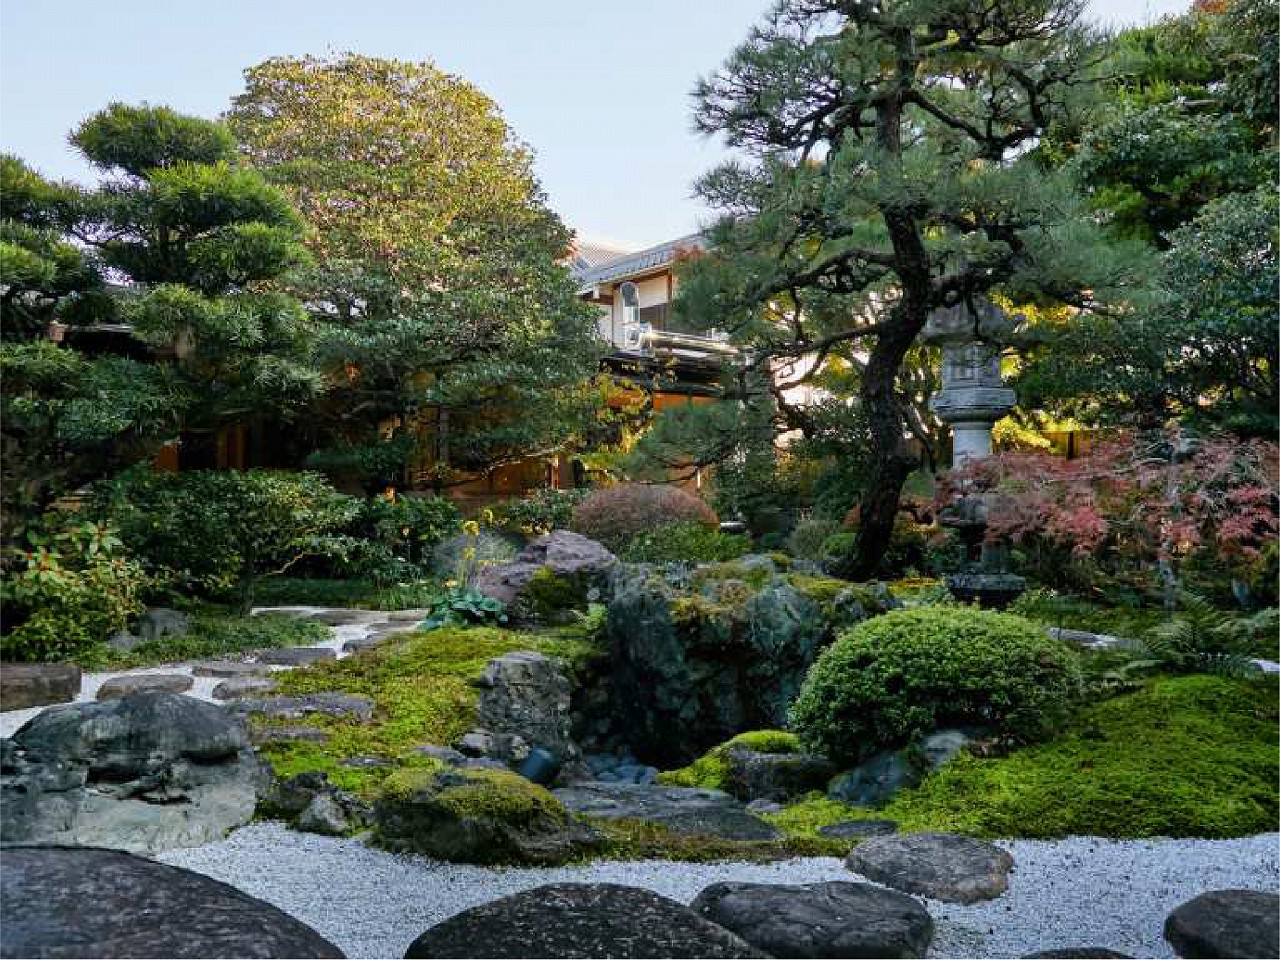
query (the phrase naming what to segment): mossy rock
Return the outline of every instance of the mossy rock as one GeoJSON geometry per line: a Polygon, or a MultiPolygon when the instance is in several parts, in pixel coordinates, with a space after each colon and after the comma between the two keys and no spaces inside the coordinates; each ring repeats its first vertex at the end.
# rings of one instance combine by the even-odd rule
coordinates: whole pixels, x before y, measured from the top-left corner
{"type": "Polygon", "coordinates": [[[742,800],[780,800],[804,794],[825,784],[835,772],[835,767],[824,758],[804,752],[798,737],[791,732],[779,730],[758,730],[740,734],[715,747],[686,767],[659,774],[658,782],[669,785],[723,790],[742,800]]]}
{"type": "Polygon", "coordinates": [[[594,845],[594,833],[571,818],[561,803],[545,789],[506,770],[464,769],[404,769],[388,775],[374,809],[374,843],[394,851],[417,853],[448,861],[483,864],[560,864],[594,845]]]}
{"type": "Polygon", "coordinates": [[[564,621],[572,611],[586,611],[588,603],[588,585],[586,577],[558,573],[545,566],[538,569],[529,580],[520,601],[523,611],[530,619],[545,623],[555,623],[564,621]]]}

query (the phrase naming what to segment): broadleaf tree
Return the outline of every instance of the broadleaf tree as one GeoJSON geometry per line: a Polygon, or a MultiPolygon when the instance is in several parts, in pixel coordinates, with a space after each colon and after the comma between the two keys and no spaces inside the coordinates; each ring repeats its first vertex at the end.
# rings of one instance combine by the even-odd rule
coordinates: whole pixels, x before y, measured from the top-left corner
{"type": "Polygon", "coordinates": [[[290,194],[313,228],[308,240],[315,264],[294,276],[292,288],[324,326],[320,352],[337,385],[328,403],[317,410],[318,465],[356,464],[371,487],[398,482],[409,460],[432,465],[433,481],[441,485],[522,457],[561,449],[588,421],[596,392],[586,386],[598,369],[600,351],[592,310],[578,300],[563,261],[571,236],[548,206],[533,173],[531,154],[512,135],[494,103],[473,86],[426,63],[408,63],[349,54],[332,58],[275,58],[252,68],[228,118],[247,160],[290,194]]]}
{"type": "Polygon", "coordinates": [[[696,124],[744,155],[708,173],[697,186],[700,196],[724,213],[712,230],[712,253],[689,262],[678,306],[691,323],[729,330],[750,361],[735,377],[739,395],[761,379],[749,373],[794,362],[793,386],[813,380],[833,351],[859,358],[858,397],[868,445],[853,575],[870,576],[889,540],[904,481],[919,461],[908,440],[902,373],[932,310],[992,296],[1073,304],[1083,309],[1120,308],[1114,298],[1142,275],[1129,249],[1111,248],[1084,206],[1069,171],[1046,169],[1035,149],[1049,130],[1090,108],[1092,85],[1104,57],[1100,36],[1082,20],[1083,0],[782,0],[722,68],[696,87],[696,124]]]}

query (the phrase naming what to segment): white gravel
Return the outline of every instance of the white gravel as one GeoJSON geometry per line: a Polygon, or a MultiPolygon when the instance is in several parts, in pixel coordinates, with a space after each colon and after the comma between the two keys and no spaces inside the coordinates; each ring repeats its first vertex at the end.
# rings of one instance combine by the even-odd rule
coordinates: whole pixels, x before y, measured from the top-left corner
{"type": "MultiPolygon", "coordinates": [[[[80,691],[74,702],[95,701],[100,688],[109,680],[125,676],[171,674],[192,675],[195,661],[121,670],[83,673],[80,691]]],[[[342,649],[347,641],[364,638],[377,626],[386,624],[385,615],[380,621],[346,624],[330,628],[331,638],[310,645],[333,649],[338,659],[347,656],[342,649]]],[[[47,707],[39,706],[30,708],[0,712],[0,737],[10,737],[23,725],[47,707]]],[[[224,703],[213,698],[212,691],[225,678],[209,677],[194,677],[193,686],[184,694],[209,702],[224,703]]],[[[295,613],[300,616],[308,616],[328,611],[333,608],[309,606],[254,607],[253,614],[272,611],[295,613]]],[[[288,666],[273,666],[272,672],[293,669],[288,666]]],[[[240,655],[233,654],[223,658],[213,657],[204,659],[239,659],[240,655]]]]}
{"type": "MultiPolygon", "coordinates": [[[[725,880],[784,884],[859,878],[834,858],[806,858],[761,865],[738,863],[692,864],[661,861],[601,862],[585,866],[538,869],[501,869],[449,864],[375,850],[358,841],[295,833],[276,823],[256,823],[237,831],[224,841],[198,848],[165,852],[158,859],[228,882],[308,923],[352,957],[399,957],[423,930],[463,910],[521,890],[552,882],[610,882],[645,887],[687,903],[709,883],[725,880]]],[[[1016,860],[1007,893],[995,901],[967,906],[926,901],[937,926],[931,957],[1019,957],[1035,951],[1067,946],[1105,946],[1138,957],[1173,957],[1161,934],[1165,916],[1181,903],[1209,889],[1246,888],[1274,891],[1280,887],[1277,833],[1230,840],[1113,841],[1084,837],[1052,842],[1016,841],[1003,843],[1016,860]]]]}

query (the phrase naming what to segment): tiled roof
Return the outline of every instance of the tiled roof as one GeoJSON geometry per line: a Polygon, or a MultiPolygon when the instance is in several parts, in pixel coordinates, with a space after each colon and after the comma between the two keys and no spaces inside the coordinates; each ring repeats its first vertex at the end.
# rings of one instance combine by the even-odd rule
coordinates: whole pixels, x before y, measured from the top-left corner
{"type": "Polygon", "coordinates": [[[603,264],[620,258],[629,255],[632,251],[622,248],[597,242],[575,239],[570,260],[570,266],[575,274],[595,269],[603,264]]]}
{"type": "Polygon", "coordinates": [[[587,269],[574,269],[574,275],[581,287],[588,287],[629,277],[655,270],[675,261],[679,253],[689,250],[702,250],[706,248],[706,240],[702,234],[696,233],[670,241],[633,253],[629,253],[587,269]]]}

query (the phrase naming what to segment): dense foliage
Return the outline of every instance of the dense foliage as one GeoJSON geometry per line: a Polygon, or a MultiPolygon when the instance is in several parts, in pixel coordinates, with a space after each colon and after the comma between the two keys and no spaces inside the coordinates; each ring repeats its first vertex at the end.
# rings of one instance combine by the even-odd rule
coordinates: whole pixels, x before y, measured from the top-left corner
{"type": "Polygon", "coordinates": [[[854,576],[872,576],[891,533],[903,484],[920,459],[907,440],[911,432],[929,433],[907,413],[923,403],[929,380],[909,375],[927,317],[937,308],[976,303],[991,294],[1090,305],[1131,289],[1142,275],[1131,257],[1109,243],[1085,210],[1070,171],[1046,169],[1034,148],[1051,129],[1078,119],[1106,52],[1081,18],[1081,0],[904,0],[871,4],[799,0],[779,4],[718,73],[698,84],[696,124],[746,154],[705,175],[698,188],[702,198],[725,213],[711,233],[712,251],[688,262],[677,306],[692,324],[728,331],[753,359],[729,380],[729,397],[746,420],[768,415],[768,403],[787,404],[786,388],[808,385],[832,363],[856,370],[856,402],[867,449],[854,576]],[[782,372],[781,383],[754,374],[767,370],[782,372]]]}
{"type": "Polygon", "coordinates": [[[696,520],[676,523],[670,523],[632,537],[621,553],[621,558],[629,562],[663,563],[674,562],[692,563],[721,562],[735,560],[751,551],[751,539],[747,535],[726,533],[696,520]]]}
{"type": "Polygon", "coordinates": [[[1140,595],[1175,589],[1179,583],[1230,602],[1234,581],[1248,589],[1251,601],[1275,603],[1276,534],[1280,528],[1276,499],[1280,453],[1273,442],[1220,439],[1195,440],[1176,432],[1150,435],[1129,434],[1097,445],[1088,457],[1068,460],[1038,451],[1007,452],[966,466],[951,481],[991,498],[988,536],[1017,546],[1029,572],[1043,583],[1081,590],[1126,588],[1140,595]]]}
{"type": "Polygon", "coordinates": [[[402,484],[409,465],[438,485],[527,455],[554,451],[570,441],[589,418],[596,395],[589,387],[599,355],[592,309],[579,300],[562,260],[570,234],[549,209],[532,172],[531,153],[513,138],[494,103],[471,85],[426,63],[409,63],[348,54],[333,59],[277,57],[251,68],[227,118],[248,161],[288,192],[314,229],[308,238],[315,265],[289,278],[321,325],[320,357],[335,381],[328,403],[312,412],[322,455],[313,466],[359,479],[369,491],[402,484]]]}
{"type": "Polygon", "coordinates": [[[926,607],[893,611],[860,624],[828,646],[811,669],[791,713],[792,726],[807,747],[837,760],[855,762],[884,747],[904,745],[914,738],[944,726],[973,725],[992,727],[1005,737],[1021,741],[1042,738],[1064,719],[1071,699],[1079,692],[1081,674],[1077,656],[1066,646],[1048,638],[1040,627],[1015,616],[962,607],[926,607]]]}
{"type": "Polygon", "coordinates": [[[253,470],[245,472],[194,471],[171,475],[141,468],[123,474],[102,489],[100,508],[119,528],[122,541],[152,569],[162,573],[175,586],[198,595],[236,597],[246,608],[252,601],[257,580],[265,576],[284,573],[307,556],[345,554],[354,544],[341,532],[353,522],[359,508],[358,501],[336,492],[315,474],[253,470]]]}
{"type": "Polygon", "coordinates": [[[642,484],[620,484],[592,492],[573,509],[570,525],[571,529],[601,543],[615,552],[623,550],[632,538],[665,525],[688,522],[711,528],[717,524],[716,514],[704,500],[693,494],[674,486],[642,484]]]}

